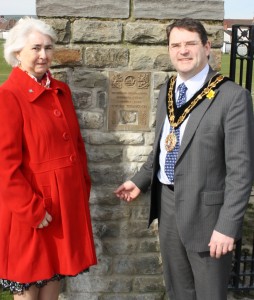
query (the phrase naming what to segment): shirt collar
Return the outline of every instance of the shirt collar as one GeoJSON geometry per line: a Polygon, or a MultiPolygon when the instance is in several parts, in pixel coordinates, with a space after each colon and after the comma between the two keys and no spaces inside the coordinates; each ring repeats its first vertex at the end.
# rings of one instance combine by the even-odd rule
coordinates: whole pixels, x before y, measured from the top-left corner
{"type": "Polygon", "coordinates": [[[187,102],[204,84],[204,83],[209,71],[209,66],[207,63],[206,66],[197,74],[191,78],[186,81],[183,81],[179,75],[178,73],[176,83],[176,87],[175,91],[177,91],[178,90],[178,86],[183,82],[184,82],[187,88],[187,102]]]}

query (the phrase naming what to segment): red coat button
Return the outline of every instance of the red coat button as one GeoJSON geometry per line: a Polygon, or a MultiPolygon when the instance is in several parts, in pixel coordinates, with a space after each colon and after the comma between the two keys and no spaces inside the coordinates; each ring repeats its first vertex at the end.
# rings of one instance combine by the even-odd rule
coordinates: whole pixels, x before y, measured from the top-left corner
{"type": "Polygon", "coordinates": [[[76,160],[76,156],[75,155],[71,155],[70,157],[70,161],[73,162],[77,161],[76,160]]]}
{"type": "Polygon", "coordinates": [[[67,141],[71,138],[70,137],[68,133],[66,132],[64,132],[63,135],[62,135],[64,140],[67,141]]]}
{"type": "Polygon", "coordinates": [[[56,109],[54,110],[54,114],[56,117],[60,117],[62,114],[60,110],[56,109]]]}

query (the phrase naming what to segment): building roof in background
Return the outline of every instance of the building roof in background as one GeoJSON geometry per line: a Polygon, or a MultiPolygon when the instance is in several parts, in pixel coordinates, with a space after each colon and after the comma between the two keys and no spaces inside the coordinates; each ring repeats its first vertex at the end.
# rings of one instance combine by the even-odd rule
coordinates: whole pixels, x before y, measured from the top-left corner
{"type": "Polygon", "coordinates": [[[254,25],[254,18],[252,19],[224,19],[223,22],[224,30],[227,30],[228,28],[232,28],[232,25],[254,25]]]}
{"type": "Polygon", "coordinates": [[[17,21],[18,20],[12,19],[7,20],[2,16],[0,16],[0,32],[4,31],[8,31],[14,26],[17,21]]]}

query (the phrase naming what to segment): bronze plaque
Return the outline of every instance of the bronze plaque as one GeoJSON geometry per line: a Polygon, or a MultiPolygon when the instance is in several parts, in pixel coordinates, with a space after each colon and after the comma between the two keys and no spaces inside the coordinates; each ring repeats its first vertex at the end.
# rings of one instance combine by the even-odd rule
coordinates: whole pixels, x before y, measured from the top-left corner
{"type": "Polygon", "coordinates": [[[134,72],[128,71],[124,72],[109,72],[109,94],[108,117],[108,130],[132,130],[145,131],[149,130],[149,122],[150,98],[150,80],[151,74],[147,72],[134,72]]]}

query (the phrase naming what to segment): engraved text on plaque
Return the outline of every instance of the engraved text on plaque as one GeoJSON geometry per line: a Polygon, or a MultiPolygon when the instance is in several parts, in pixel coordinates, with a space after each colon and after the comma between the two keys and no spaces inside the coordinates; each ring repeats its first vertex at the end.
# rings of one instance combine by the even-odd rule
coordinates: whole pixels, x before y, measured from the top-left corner
{"type": "Polygon", "coordinates": [[[108,130],[149,130],[149,121],[150,97],[150,72],[132,72],[128,71],[126,72],[110,72],[109,77],[109,95],[108,118],[108,130]]]}

